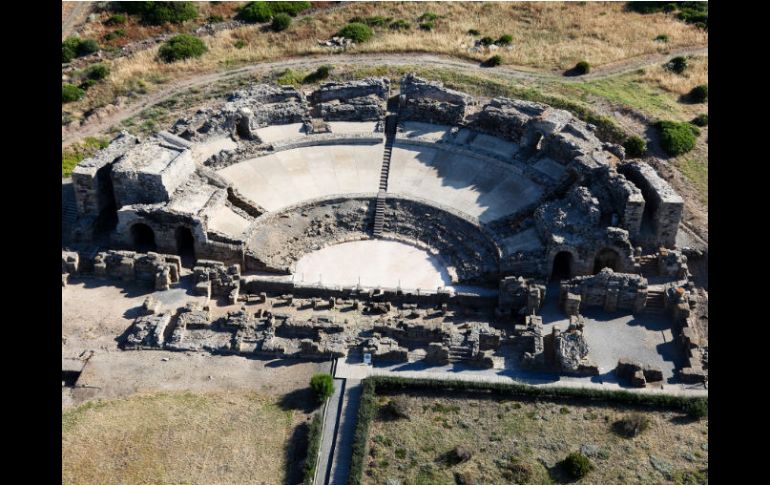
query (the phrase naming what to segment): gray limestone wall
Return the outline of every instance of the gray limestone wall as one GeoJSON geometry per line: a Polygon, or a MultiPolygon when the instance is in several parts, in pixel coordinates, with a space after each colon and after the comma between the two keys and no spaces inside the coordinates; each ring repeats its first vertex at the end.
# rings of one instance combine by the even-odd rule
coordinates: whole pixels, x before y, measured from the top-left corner
{"type": "Polygon", "coordinates": [[[119,161],[114,165],[111,176],[116,200],[119,206],[138,204],[150,204],[169,201],[173,192],[195,172],[195,165],[189,150],[182,150],[165,145],[150,142],[129,152],[119,161]]]}
{"type": "Polygon", "coordinates": [[[311,99],[316,103],[328,102],[334,100],[346,101],[351,99],[365,97],[373,95],[383,101],[387,100],[390,88],[390,81],[386,78],[367,78],[359,81],[339,82],[329,82],[320,85],[318,89],[313,92],[311,99]]]}
{"type": "Polygon", "coordinates": [[[640,189],[647,205],[654,233],[652,244],[668,247],[675,247],[676,241],[676,236],[682,216],[684,205],[684,201],[665,180],[660,177],[652,167],[642,161],[636,161],[621,165],[618,170],[640,189]]]}
{"type": "Polygon", "coordinates": [[[111,178],[111,167],[113,163],[138,143],[137,137],[123,132],[111,141],[108,147],[98,152],[93,156],[80,162],[72,172],[72,178],[78,212],[82,216],[98,216],[103,209],[114,201],[111,178]]]}
{"type": "MultiPolygon", "coordinates": [[[[648,284],[646,278],[635,274],[616,273],[607,268],[592,276],[581,276],[562,282],[560,288],[560,306],[563,307],[571,301],[569,295],[579,295],[579,306],[576,310],[598,306],[603,307],[605,311],[611,312],[619,310],[627,310],[637,313],[642,311],[646,304],[648,284]]],[[[573,314],[570,309],[564,308],[568,314],[573,314]]]]}

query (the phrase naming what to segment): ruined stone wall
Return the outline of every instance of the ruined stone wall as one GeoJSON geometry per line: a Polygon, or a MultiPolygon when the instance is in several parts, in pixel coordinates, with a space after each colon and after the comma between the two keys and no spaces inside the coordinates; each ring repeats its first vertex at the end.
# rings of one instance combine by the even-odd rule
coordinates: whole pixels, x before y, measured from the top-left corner
{"type": "Polygon", "coordinates": [[[628,310],[635,313],[641,312],[645,307],[647,296],[647,278],[634,274],[616,273],[606,267],[594,276],[580,276],[562,282],[560,286],[560,305],[567,315],[575,315],[581,309],[598,306],[609,312],[620,310],[628,310]]]}
{"type": "Polygon", "coordinates": [[[182,150],[150,141],[136,147],[125,155],[113,167],[111,175],[116,200],[119,206],[138,204],[149,204],[169,201],[173,192],[195,172],[195,165],[189,150],[182,150]]]}
{"type": "Polygon", "coordinates": [[[152,252],[144,253],[139,253],[131,251],[110,250],[96,253],[92,260],[85,254],[79,254],[75,261],[79,264],[74,264],[72,253],[63,253],[63,271],[67,270],[68,274],[85,274],[103,278],[118,279],[125,281],[138,281],[148,283],[157,291],[161,291],[169,289],[171,285],[179,281],[181,270],[181,261],[179,256],[152,252]]]}
{"type": "Polygon", "coordinates": [[[676,238],[683,211],[684,201],[665,180],[661,178],[653,168],[644,162],[636,161],[619,166],[618,170],[641,190],[648,208],[652,222],[654,233],[654,239],[649,243],[666,247],[675,247],[676,238]]]}
{"type": "Polygon", "coordinates": [[[114,198],[111,178],[111,167],[114,162],[135,146],[138,142],[137,138],[125,132],[121,132],[118,136],[113,139],[108,147],[98,152],[92,157],[82,161],[73,169],[72,178],[78,212],[82,216],[98,216],[104,208],[114,202],[114,198]]]}
{"type": "Polygon", "coordinates": [[[376,97],[383,101],[387,100],[390,88],[390,81],[386,78],[368,78],[357,81],[339,82],[330,82],[322,84],[312,93],[311,98],[314,103],[321,103],[336,100],[346,101],[351,99],[372,96],[376,97]]]}
{"type": "Polygon", "coordinates": [[[422,121],[430,123],[456,125],[462,123],[465,117],[466,107],[473,101],[471,97],[463,93],[445,88],[442,83],[428,81],[417,77],[410,73],[403,77],[400,82],[400,94],[402,100],[399,107],[399,118],[406,120],[422,121]]]}

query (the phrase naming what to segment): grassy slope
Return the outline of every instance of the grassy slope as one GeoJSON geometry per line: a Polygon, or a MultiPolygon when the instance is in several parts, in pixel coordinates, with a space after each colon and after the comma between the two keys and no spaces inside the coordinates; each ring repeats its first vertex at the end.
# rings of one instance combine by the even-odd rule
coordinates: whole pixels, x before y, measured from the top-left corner
{"type": "MultiPolygon", "coordinates": [[[[664,480],[666,474],[654,469],[651,459],[669,469],[668,475],[675,482],[688,472],[696,473],[708,467],[708,420],[675,424],[677,413],[658,411],[644,413],[653,420],[650,429],[634,439],[621,438],[611,431],[612,423],[629,412],[625,409],[613,406],[570,405],[541,402],[483,399],[452,399],[431,397],[401,396],[409,408],[410,420],[384,421],[376,418],[370,427],[369,440],[370,458],[363,484],[383,483],[390,478],[400,479],[405,483],[454,483],[454,473],[461,473],[471,480],[481,480],[485,483],[509,483],[510,475],[506,478],[505,465],[517,461],[532,469],[532,484],[552,483],[552,478],[559,478],[559,470],[554,465],[584,444],[596,446],[597,456],[591,458],[596,469],[580,483],[656,483],[664,480]],[[442,463],[441,456],[459,444],[474,452],[469,462],[453,466],[442,463]]],[[[390,398],[379,395],[378,404],[384,405],[390,398]]]]}
{"type": "Polygon", "coordinates": [[[284,449],[300,416],[292,411],[283,411],[272,402],[256,394],[244,393],[220,393],[200,395],[189,393],[172,393],[133,397],[123,400],[89,403],[64,413],[62,417],[62,442],[63,484],[185,484],[280,483],[286,470],[284,449]]]}
{"type": "Polygon", "coordinates": [[[279,33],[265,32],[254,26],[221,32],[205,39],[211,49],[202,58],[168,65],[156,61],[157,47],[111,62],[112,73],[105,83],[92,87],[82,101],[68,105],[67,110],[78,118],[80,112],[112,102],[117,96],[152,87],[178,77],[289,56],[329,52],[317,45],[317,41],[331,37],[353,16],[382,16],[409,20],[415,26],[420,15],[428,11],[441,15],[432,31],[423,31],[416,28],[402,32],[380,27],[371,41],[352,48],[351,52],[385,52],[424,51],[463,57],[481,61],[490,56],[490,52],[470,53],[474,38],[466,34],[469,29],[478,29],[482,36],[498,37],[506,33],[513,36],[512,48],[498,49],[504,63],[545,69],[562,70],[572,66],[579,60],[585,59],[595,66],[640,55],[661,52],[680,46],[707,44],[707,34],[698,28],[683,23],[666,14],[641,15],[624,11],[623,3],[536,3],[419,2],[373,3],[365,2],[353,4],[337,11],[319,13],[312,17],[294,23],[288,30],[279,33]],[[652,40],[659,34],[668,34],[669,42],[663,43],[652,40]],[[238,40],[246,44],[242,49],[234,47],[238,40]]]}

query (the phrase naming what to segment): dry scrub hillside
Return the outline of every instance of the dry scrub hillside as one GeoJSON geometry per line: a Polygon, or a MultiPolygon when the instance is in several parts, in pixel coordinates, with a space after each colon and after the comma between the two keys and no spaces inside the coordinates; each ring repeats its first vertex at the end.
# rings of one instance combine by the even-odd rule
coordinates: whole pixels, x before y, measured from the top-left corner
{"type": "Polygon", "coordinates": [[[536,2],[530,3],[480,2],[361,2],[296,20],[286,31],[276,33],[255,25],[220,32],[205,39],[210,51],[198,59],[168,64],[157,61],[157,46],[111,62],[111,72],[105,83],[92,87],[84,99],[68,106],[67,110],[80,111],[108,104],[117,97],[151,90],[154,84],[162,84],[180,77],[290,56],[330,53],[328,48],[320,47],[318,41],[330,38],[352,18],[377,16],[411,22],[408,30],[394,30],[387,27],[375,27],[374,38],[352,48],[348,52],[383,52],[392,53],[416,51],[444,54],[482,61],[491,55],[487,48],[472,53],[473,43],[483,35],[496,39],[505,34],[513,36],[512,45],[495,50],[504,64],[556,71],[572,67],[578,60],[587,60],[593,67],[642,55],[666,52],[677,47],[707,44],[707,32],[679,21],[670,15],[661,13],[644,15],[625,11],[624,2],[536,2]],[[438,15],[430,31],[420,29],[418,19],[427,12],[438,15]],[[667,35],[668,42],[655,41],[658,35],[667,35]],[[470,29],[479,30],[480,36],[467,35],[470,29]]]}

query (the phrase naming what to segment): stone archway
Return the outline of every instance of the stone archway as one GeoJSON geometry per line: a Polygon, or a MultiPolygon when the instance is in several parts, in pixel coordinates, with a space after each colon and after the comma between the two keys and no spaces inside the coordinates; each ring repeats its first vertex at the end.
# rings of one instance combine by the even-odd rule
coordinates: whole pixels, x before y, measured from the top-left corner
{"type": "Polygon", "coordinates": [[[192,267],[195,261],[195,240],[190,228],[183,226],[179,226],[175,232],[177,253],[181,258],[183,266],[192,267]]]}
{"type": "Polygon", "coordinates": [[[568,279],[572,277],[573,255],[568,251],[560,251],[555,256],[553,260],[551,275],[551,281],[559,281],[563,279],[568,279]]]}
{"type": "Polygon", "coordinates": [[[149,226],[143,223],[136,223],[131,228],[131,233],[134,250],[141,252],[156,251],[155,233],[149,226]]]}
{"type": "Polygon", "coordinates": [[[619,254],[616,250],[609,248],[603,248],[595,255],[593,274],[598,274],[602,269],[607,268],[617,271],[621,261],[621,258],[619,254]]]}

